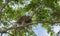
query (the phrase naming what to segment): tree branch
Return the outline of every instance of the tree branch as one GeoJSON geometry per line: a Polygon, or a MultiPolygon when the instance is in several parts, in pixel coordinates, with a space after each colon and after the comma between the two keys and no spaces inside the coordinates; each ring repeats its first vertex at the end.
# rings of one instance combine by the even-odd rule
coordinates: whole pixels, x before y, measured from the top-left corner
{"type": "Polygon", "coordinates": [[[26,24],[26,23],[23,25],[18,26],[20,27],[15,27],[13,26],[4,30],[0,30],[0,33],[7,33],[8,30],[16,29],[16,28],[21,30],[22,29],[23,29],[27,26],[39,23],[60,23],[60,21],[48,22],[50,21],[40,21],[38,22],[34,22],[26,24]]]}

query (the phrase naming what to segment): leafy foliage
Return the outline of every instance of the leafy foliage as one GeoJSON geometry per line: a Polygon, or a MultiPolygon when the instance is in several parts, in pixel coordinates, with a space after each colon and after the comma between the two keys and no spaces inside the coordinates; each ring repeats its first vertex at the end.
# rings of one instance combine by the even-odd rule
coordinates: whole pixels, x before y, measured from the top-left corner
{"type": "MultiPolygon", "coordinates": [[[[59,21],[60,20],[60,6],[58,2],[59,0],[14,0],[10,2],[5,6],[5,8],[3,8],[3,10],[2,10],[2,16],[0,21],[0,24],[3,24],[4,25],[4,28],[6,26],[8,27],[10,26],[11,21],[13,21],[13,20],[17,21],[18,18],[25,15],[26,12],[32,12],[31,15],[32,15],[32,13],[34,13],[34,16],[32,16],[33,17],[32,20],[34,22],[35,19],[37,23],[38,21],[50,21],[53,22],[53,21],[59,21]],[[28,3],[25,3],[25,2],[28,2],[28,3]],[[23,7],[21,5],[23,5],[23,7]],[[31,2],[29,3],[29,2],[31,2]]],[[[28,33],[28,36],[32,35],[32,36],[35,36],[35,33],[34,32],[27,32],[27,30],[25,28],[24,29],[21,29],[21,31],[19,30],[20,32],[18,32],[18,30],[10,30],[12,32],[13,35],[9,35],[9,36],[13,36],[14,35],[15,36],[17,35],[17,36],[20,36],[21,35],[21,36],[26,36],[26,33],[28,33]],[[18,34],[18,35],[17,34],[18,34]]],[[[53,26],[54,23],[44,23],[44,22],[42,23],[42,27],[44,27],[45,29],[48,30],[49,33],[51,33],[51,35],[53,34],[52,30],[51,30],[51,26],[53,26]]],[[[2,0],[0,0],[0,5],[2,5],[2,0]]],[[[31,28],[32,26],[28,27],[31,28]]],[[[17,23],[14,23],[14,24],[17,24],[17,23]]],[[[6,3],[6,2],[5,2],[6,3]]],[[[35,25],[35,24],[34,24],[35,25]]]]}

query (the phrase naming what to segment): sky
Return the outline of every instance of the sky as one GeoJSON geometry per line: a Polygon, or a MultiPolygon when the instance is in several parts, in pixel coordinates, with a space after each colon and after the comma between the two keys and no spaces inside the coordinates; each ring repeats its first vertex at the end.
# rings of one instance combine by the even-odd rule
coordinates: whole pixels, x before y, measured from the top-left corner
{"type": "Polygon", "coordinates": [[[37,27],[32,26],[34,27],[32,28],[34,32],[35,32],[37,36],[50,36],[47,32],[47,30],[42,27],[41,24],[38,24],[37,27]]]}
{"type": "Polygon", "coordinates": [[[55,33],[59,32],[60,30],[60,26],[58,25],[59,26],[54,25],[53,27],[55,27],[53,29],[55,33]]]}
{"type": "MultiPolygon", "coordinates": [[[[32,26],[34,27],[32,28],[34,32],[35,32],[37,36],[50,36],[50,34],[48,34],[46,29],[44,29],[41,25],[43,24],[38,24],[37,27],[32,26]]],[[[57,26],[55,25],[51,27],[53,27],[52,31],[53,29],[55,33],[58,33],[60,30],[60,26],[57,26]]]]}

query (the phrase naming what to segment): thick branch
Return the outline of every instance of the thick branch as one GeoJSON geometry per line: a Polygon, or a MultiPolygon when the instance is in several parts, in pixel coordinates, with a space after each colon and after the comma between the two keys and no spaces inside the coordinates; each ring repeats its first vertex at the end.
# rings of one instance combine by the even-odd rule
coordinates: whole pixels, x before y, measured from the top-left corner
{"type": "Polygon", "coordinates": [[[6,33],[8,30],[17,29],[15,28],[20,29],[24,29],[26,26],[35,24],[40,23],[60,23],[60,21],[48,22],[50,21],[41,21],[37,22],[31,23],[26,24],[25,22],[25,25],[21,25],[18,27],[15,26],[14,28],[13,26],[7,29],[3,30],[0,31],[0,33],[6,33]]]}

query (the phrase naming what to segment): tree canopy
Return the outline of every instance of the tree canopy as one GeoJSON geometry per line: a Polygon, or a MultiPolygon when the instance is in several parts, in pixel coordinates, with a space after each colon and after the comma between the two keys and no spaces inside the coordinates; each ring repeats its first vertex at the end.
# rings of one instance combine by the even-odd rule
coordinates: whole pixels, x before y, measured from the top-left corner
{"type": "Polygon", "coordinates": [[[42,23],[42,27],[44,27],[46,30],[48,30],[48,33],[52,36],[54,33],[53,30],[51,28],[52,28],[51,26],[55,25],[55,24],[60,25],[60,0],[0,0],[0,26],[2,27],[0,28],[0,33],[2,34],[2,33],[8,33],[8,36],[27,36],[28,33],[28,36],[36,36],[36,34],[32,31],[32,25],[36,26],[38,23],[42,23]],[[15,26],[18,24],[16,22],[17,22],[17,20],[21,17],[25,15],[26,12],[29,12],[30,14],[33,15],[32,17],[32,22],[27,24],[25,23],[27,25],[24,25],[20,27],[15,26]],[[28,29],[25,29],[25,27],[28,27],[28,29]],[[28,30],[28,29],[30,29],[28,30]],[[7,32],[7,31],[9,31],[7,32]],[[34,14],[34,15],[33,14],[34,14]],[[2,26],[3,25],[3,26],[2,26]],[[11,32],[11,33],[10,32],[11,32]]]}

